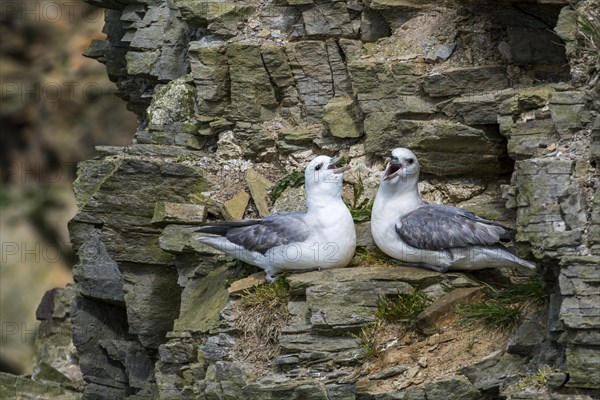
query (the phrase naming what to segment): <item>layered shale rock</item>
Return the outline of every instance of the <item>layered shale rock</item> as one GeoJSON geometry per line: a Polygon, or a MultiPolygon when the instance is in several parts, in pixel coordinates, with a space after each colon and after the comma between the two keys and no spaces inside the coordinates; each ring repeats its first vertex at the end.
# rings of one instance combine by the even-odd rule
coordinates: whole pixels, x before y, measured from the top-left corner
{"type": "MultiPolygon", "coordinates": [[[[140,121],[133,145],[123,148],[99,148],[100,157],[80,164],[75,189],[80,211],[70,224],[72,241],[80,259],[75,272],[77,298],[74,304],[73,335],[85,384],[83,398],[318,399],[428,399],[529,397],[516,383],[545,364],[553,369],[552,385],[535,394],[560,399],[575,393],[585,399],[600,390],[600,382],[590,377],[598,367],[598,282],[599,230],[596,138],[599,124],[597,82],[571,78],[567,56],[574,57],[572,46],[565,51],[560,38],[574,46],[573,23],[567,17],[589,5],[585,2],[456,2],[287,0],[267,2],[182,0],[125,2],[112,0],[91,2],[106,9],[106,41],[94,42],[86,54],[101,61],[140,121]],[[276,355],[257,365],[243,345],[247,338],[240,322],[240,300],[226,291],[236,261],[195,241],[194,226],[206,216],[212,220],[264,215],[270,211],[302,208],[301,190],[292,178],[314,154],[339,154],[351,157],[347,182],[365,187],[360,201],[373,196],[385,158],[395,146],[411,147],[420,158],[423,174],[420,187],[425,199],[462,206],[516,228],[517,250],[537,262],[551,299],[548,309],[526,322],[497,354],[480,354],[473,364],[426,381],[420,378],[431,365],[421,357],[400,368],[366,378],[364,351],[354,335],[374,323],[377,298],[419,291],[433,300],[463,298],[455,290],[479,286],[472,277],[455,273],[441,274],[395,265],[317,271],[288,277],[292,297],[284,304],[289,312],[271,349],[276,355]],[[270,185],[280,188],[279,199],[269,198],[270,185]]],[[[433,311],[425,324],[430,336],[418,345],[433,353],[448,340],[432,320],[433,311]]],[[[360,225],[360,245],[370,246],[369,230],[360,225]]],[[[351,187],[346,188],[347,200],[352,203],[351,187]]]]}

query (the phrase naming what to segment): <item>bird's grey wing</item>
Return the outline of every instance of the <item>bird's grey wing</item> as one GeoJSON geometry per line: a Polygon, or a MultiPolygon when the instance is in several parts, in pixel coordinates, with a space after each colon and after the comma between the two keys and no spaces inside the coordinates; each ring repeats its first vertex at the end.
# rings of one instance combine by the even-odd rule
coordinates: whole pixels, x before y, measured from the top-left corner
{"type": "Polygon", "coordinates": [[[304,241],[309,237],[310,233],[309,229],[304,219],[305,213],[280,213],[271,215],[265,218],[258,223],[250,226],[232,228],[227,231],[226,238],[230,241],[245,248],[250,251],[256,251],[264,254],[270,249],[277,246],[290,244],[304,241]]]}
{"type": "Polygon", "coordinates": [[[449,206],[426,204],[399,219],[395,226],[396,232],[403,241],[412,247],[429,250],[437,250],[478,245],[492,245],[497,243],[501,237],[508,233],[508,228],[480,217],[466,210],[449,206]]]}

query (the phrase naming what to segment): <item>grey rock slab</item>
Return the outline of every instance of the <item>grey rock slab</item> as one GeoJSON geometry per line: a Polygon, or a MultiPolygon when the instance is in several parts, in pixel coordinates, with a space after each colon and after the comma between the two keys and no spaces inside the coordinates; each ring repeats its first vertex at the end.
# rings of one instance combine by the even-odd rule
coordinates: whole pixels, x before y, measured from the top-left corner
{"type": "Polygon", "coordinates": [[[455,377],[446,379],[438,380],[431,382],[427,382],[425,385],[425,392],[428,400],[477,400],[481,398],[481,394],[477,388],[470,383],[465,377],[455,377]]]}
{"type": "Polygon", "coordinates": [[[410,284],[398,281],[384,281],[369,280],[365,281],[345,282],[334,282],[311,286],[306,289],[306,298],[311,314],[310,322],[317,331],[326,330],[342,331],[355,330],[360,327],[375,322],[375,316],[377,301],[380,296],[412,293],[414,289],[410,284]]]}
{"type": "Polygon", "coordinates": [[[390,378],[401,374],[409,369],[409,367],[404,365],[398,365],[393,367],[387,368],[379,372],[369,375],[367,379],[374,380],[381,380],[390,378]]]}
{"type": "Polygon", "coordinates": [[[327,283],[346,283],[362,281],[380,281],[384,282],[397,281],[403,282],[415,286],[425,286],[435,283],[441,279],[443,274],[423,269],[409,267],[400,266],[396,267],[382,267],[329,269],[320,271],[316,271],[292,275],[287,278],[292,294],[304,294],[308,287],[315,286],[327,283]]]}

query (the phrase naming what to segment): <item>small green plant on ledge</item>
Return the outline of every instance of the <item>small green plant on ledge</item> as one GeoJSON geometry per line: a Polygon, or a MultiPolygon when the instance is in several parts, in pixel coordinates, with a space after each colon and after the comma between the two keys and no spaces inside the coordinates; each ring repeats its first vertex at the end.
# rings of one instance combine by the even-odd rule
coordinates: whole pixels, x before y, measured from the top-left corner
{"type": "Polygon", "coordinates": [[[591,12],[579,11],[576,15],[576,25],[578,34],[582,43],[578,48],[581,50],[589,53],[591,57],[597,58],[600,53],[600,23],[597,18],[594,17],[591,12]]]}
{"type": "Polygon", "coordinates": [[[175,160],[175,162],[180,163],[187,161],[194,161],[198,158],[192,155],[178,155],[175,160]]]}
{"type": "Polygon", "coordinates": [[[377,309],[375,314],[378,319],[388,322],[403,322],[411,324],[415,322],[418,314],[420,313],[429,305],[430,301],[425,295],[416,290],[407,294],[399,294],[391,298],[383,296],[379,298],[377,305],[377,309]]]}
{"type": "Polygon", "coordinates": [[[290,298],[289,285],[284,276],[279,276],[277,280],[271,284],[263,284],[252,289],[247,289],[240,297],[241,304],[245,307],[253,307],[260,306],[269,309],[274,309],[281,306],[286,307],[290,298]]]}
{"type": "Polygon", "coordinates": [[[516,384],[517,389],[522,390],[528,388],[541,388],[547,385],[548,377],[553,371],[548,365],[542,367],[534,374],[529,375],[525,377],[518,382],[516,384]]]}
{"type": "Polygon", "coordinates": [[[463,305],[458,310],[462,315],[461,322],[465,324],[482,323],[489,327],[504,330],[509,330],[515,328],[521,321],[525,310],[531,306],[539,308],[545,305],[547,301],[547,294],[544,289],[541,281],[535,279],[528,281],[497,289],[492,287],[488,287],[488,299],[482,302],[463,305]]]}
{"type": "Polygon", "coordinates": [[[366,360],[371,361],[376,359],[381,356],[382,353],[377,344],[375,340],[377,333],[381,328],[382,323],[379,319],[378,321],[370,325],[362,327],[358,334],[351,334],[358,342],[363,351],[363,355],[366,360]]]}
{"type": "Polygon", "coordinates": [[[509,286],[503,287],[496,292],[498,299],[509,303],[522,303],[529,304],[540,307],[544,306],[548,301],[548,294],[544,288],[542,280],[536,279],[531,279],[531,280],[509,286]]]}
{"type": "Polygon", "coordinates": [[[402,293],[390,298],[383,296],[379,298],[375,314],[376,322],[362,328],[359,333],[352,335],[359,343],[363,351],[363,355],[367,361],[372,361],[380,357],[383,353],[381,347],[382,333],[387,330],[392,329],[410,330],[414,329],[414,323],[418,314],[426,308],[430,302],[428,298],[417,290],[410,293],[402,293]],[[395,326],[395,324],[402,322],[403,326],[395,326]]]}
{"type": "Polygon", "coordinates": [[[302,186],[305,181],[304,171],[294,171],[275,183],[271,189],[270,197],[272,202],[274,203],[288,187],[296,188],[302,186]]]}
{"type": "Polygon", "coordinates": [[[506,303],[496,299],[490,299],[480,303],[468,304],[459,307],[459,311],[462,315],[461,321],[466,324],[471,324],[480,322],[487,326],[503,330],[509,330],[517,326],[522,317],[522,311],[520,306],[506,303]]]}
{"type": "Polygon", "coordinates": [[[361,202],[360,199],[364,192],[364,184],[360,175],[357,176],[356,183],[349,183],[352,187],[353,191],[353,197],[352,202],[345,201],[348,207],[353,218],[354,222],[364,222],[370,220],[373,201],[368,198],[364,198],[361,202]]]}

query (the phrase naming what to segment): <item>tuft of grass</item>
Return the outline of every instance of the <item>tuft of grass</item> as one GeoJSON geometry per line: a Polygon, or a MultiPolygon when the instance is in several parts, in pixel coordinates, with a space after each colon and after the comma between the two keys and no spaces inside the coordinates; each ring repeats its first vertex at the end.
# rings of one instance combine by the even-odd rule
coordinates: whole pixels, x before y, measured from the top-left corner
{"type": "Polygon", "coordinates": [[[381,326],[381,321],[378,321],[375,323],[364,327],[363,326],[358,334],[351,334],[359,343],[360,347],[362,348],[365,359],[369,361],[374,360],[380,357],[382,353],[375,341],[376,334],[380,330],[381,326]]]}
{"type": "Polygon", "coordinates": [[[291,187],[295,188],[303,185],[305,181],[304,171],[294,171],[275,183],[271,190],[270,197],[272,202],[274,202],[279,198],[286,188],[291,187]]]}
{"type": "Polygon", "coordinates": [[[497,299],[507,304],[522,303],[528,303],[540,307],[545,305],[548,301],[548,294],[544,288],[542,280],[537,279],[533,279],[528,281],[511,285],[501,289],[496,294],[497,299]]]}
{"type": "Polygon", "coordinates": [[[490,299],[481,303],[467,304],[457,308],[462,315],[461,321],[466,324],[471,324],[480,322],[488,326],[502,330],[509,330],[514,328],[518,325],[522,318],[522,309],[520,305],[512,304],[507,304],[506,302],[496,299],[490,299]]]}
{"type": "Polygon", "coordinates": [[[364,192],[364,184],[360,175],[358,175],[356,183],[349,183],[352,187],[353,191],[353,197],[352,202],[346,202],[347,205],[353,218],[354,222],[362,222],[370,220],[373,201],[368,198],[364,198],[361,202],[360,199],[364,192]]]}
{"type": "Polygon", "coordinates": [[[254,288],[245,290],[240,299],[242,306],[249,308],[260,306],[261,307],[269,309],[275,309],[281,307],[286,307],[290,297],[289,285],[284,276],[280,276],[274,283],[261,285],[254,288]]]}
{"type": "Polygon", "coordinates": [[[400,294],[392,298],[384,297],[380,297],[377,304],[376,317],[381,320],[389,322],[407,322],[411,323],[415,321],[418,314],[424,310],[429,305],[430,301],[428,298],[417,290],[415,290],[411,293],[407,294],[400,294]]]}
{"type": "Polygon", "coordinates": [[[576,17],[577,31],[583,42],[582,50],[587,51],[597,56],[600,52],[600,21],[588,12],[578,11],[576,17]]]}
{"type": "Polygon", "coordinates": [[[536,373],[529,375],[520,380],[516,385],[517,388],[521,390],[532,387],[539,388],[546,386],[548,380],[548,376],[553,372],[549,366],[545,365],[539,369],[536,373]]]}
{"type": "Polygon", "coordinates": [[[505,330],[509,330],[514,328],[521,322],[524,312],[531,306],[539,308],[544,306],[548,300],[548,295],[544,289],[543,282],[537,279],[533,279],[528,281],[498,288],[487,285],[488,299],[482,302],[464,305],[457,309],[462,315],[461,322],[466,324],[481,323],[490,327],[505,330]]]}

